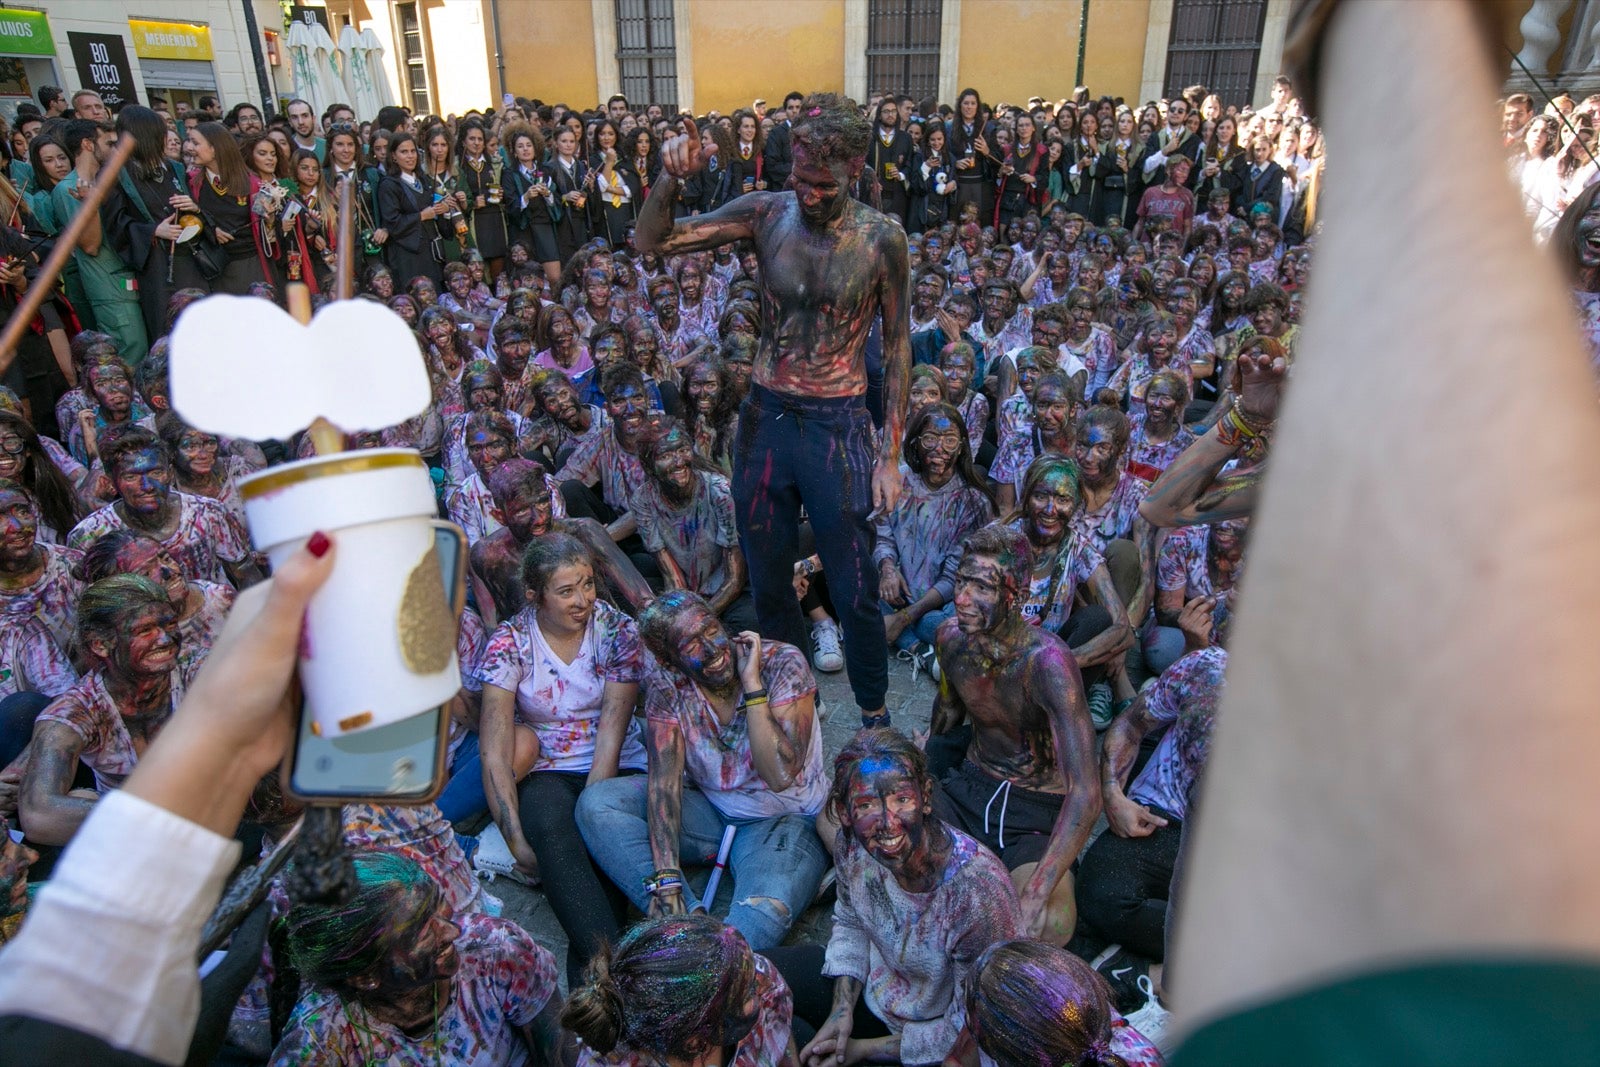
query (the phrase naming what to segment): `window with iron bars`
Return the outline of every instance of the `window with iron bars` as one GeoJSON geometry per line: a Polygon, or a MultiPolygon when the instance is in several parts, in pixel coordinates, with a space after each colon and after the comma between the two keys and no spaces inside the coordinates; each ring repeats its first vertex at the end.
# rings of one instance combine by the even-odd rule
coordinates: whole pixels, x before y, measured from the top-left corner
{"type": "Polygon", "coordinates": [[[396,5],[401,35],[402,53],[405,87],[413,113],[420,115],[433,112],[417,2],[410,2],[396,5]]]}
{"type": "Polygon", "coordinates": [[[1171,98],[1190,85],[1201,84],[1220,97],[1224,105],[1243,106],[1252,102],[1267,5],[1266,0],[1175,0],[1164,90],[1165,97],[1171,98]]]}
{"type": "Polygon", "coordinates": [[[869,0],[868,20],[867,85],[869,95],[881,93],[905,93],[918,100],[938,94],[942,0],[869,0]]]}
{"type": "Polygon", "coordinates": [[[678,93],[676,68],[674,15],[672,0],[616,0],[617,39],[618,45],[617,55],[622,93],[626,96],[631,106],[640,107],[652,103],[659,104],[669,113],[676,110],[678,93]]]}

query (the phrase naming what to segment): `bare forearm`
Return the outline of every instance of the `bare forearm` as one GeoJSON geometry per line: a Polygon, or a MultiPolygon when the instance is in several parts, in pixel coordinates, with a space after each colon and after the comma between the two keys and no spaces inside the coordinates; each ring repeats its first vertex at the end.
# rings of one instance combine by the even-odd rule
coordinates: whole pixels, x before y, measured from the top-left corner
{"type": "Polygon", "coordinates": [[[487,687],[480,723],[480,748],[485,790],[492,817],[507,841],[518,840],[522,834],[517,786],[512,765],[513,739],[513,711],[506,703],[507,695],[496,694],[493,687],[487,687]]]}
{"type": "Polygon", "coordinates": [[[1202,499],[1215,484],[1224,465],[1237,456],[1237,449],[1223,442],[1215,426],[1198,438],[1163,472],[1140,505],[1140,515],[1153,526],[1162,528],[1219,521],[1213,513],[1216,507],[1202,508],[1202,499]]]}
{"type": "Polygon", "coordinates": [[[1600,740],[1589,673],[1600,616],[1600,575],[1585,550],[1600,519],[1600,427],[1593,410],[1594,381],[1573,325],[1567,284],[1535,249],[1501,166],[1498,141],[1486,117],[1498,87],[1466,4],[1360,3],[1338,9],[1323,51],[1326,131],[1340,146],[1339,181],[1327,185],[1316,285],[1252,543],[1249,581],[1229,665],[1225,728],[1213,749],[1176,961],[1180,1012],[1192,1019],[1381,961],[1438,954],[1600,951],[1600,900],[1572,888],[1600,880],[1600,856],[1591,849],[1550,849],[1552,838],[1572,833],[1571,812],[1590,812],[1588,754],[1600,740]],[[1432,110],[1428,145],[1385,136],[1368,121],[1375,107],[1400,115],[1421,108],[1444,79],[1464,106],[1432,110]],[[1539,356],[1505,377],[1487,337],[1535,338],[1539,356]],[[1518,506],[1483,522],[1483,486],[1514,486],[1518,506]],[[1484,426],[1538,426],[1513,449],[1484,426]],[[1357,409],[1344,402],[1350,381],[1382,381],[1357,409]],[[1442,169],[1430,161],[1439,143],[1472,165],[1442,169]],[[1255,932],[1245,947],[1227,933],[1243,921],[1255,932]],[[1326,501],[1351,501],[1352,510],[1330,518],[1326,501]],[[1441,757],[1439,737],[1470,739],[1441,757]],[[1396,458],[1429,477],[1397,477],[1396,458]],[[1493,863],[1481,863],[1483,841],[1497,841],[1493,863]],[[1354,789],[1348,769],[1369,767],[1354,789]]]}
{"type": "Polygon", "coordinates": [[[567,531],[575,536],[596,555],[599,567],[608,584],[635,614],[653,599],[653,592],[630,558],[620,551],[603,526],[593,519],[573,519],[567,521],[567,531]]]}
{"type": "MultiPolygon", "coordinates": [[[[792,738],[785,732],[783,718],[808,721],[811,713],[810,708],[793,709],[789,708],[776,709],[768,702],[749,709],[747,717],[749,726],[752,760],[758,773],[771,790],[780,792],[792,786],[803,768],[809,734],[804,738],[792,738]]],[[[802,702],[811,705],[810,697],[802,702]]]]}
{"type": "Polygon", "coordinates": [[[637,683],[607,682],[603,693],[601,717],[597,731],[596,744],[588,779],[589,784],[608,778],[615,777],[619,770],[620,753],[625,739],[638,693],[637,683]]]}
{"type": "Polygon", "coordinates": [[[649,837],[653,860],[657,870],[676,868],[679,862],[678,843],[681,815],[682,775],[681,762],[675,774],[658,773],[652,763],[647,790],[649,837]]]}
{"type": "Polygon", "coordinates": [[[738,597],[744,588],[746,578],[743,554],[736,547],[725,551],[725,582],[706,597],[713,613],[720,616],[738,597]]]}
{"type": "Polygon", "coordinates": [[[674,206],[683,183],[671,175],[663,173],[653,187],[639,211],[635,234],[636,243],[641,252],[666,254],[661,250],[661,244],[672,231],[674,223],[674,206]]]}

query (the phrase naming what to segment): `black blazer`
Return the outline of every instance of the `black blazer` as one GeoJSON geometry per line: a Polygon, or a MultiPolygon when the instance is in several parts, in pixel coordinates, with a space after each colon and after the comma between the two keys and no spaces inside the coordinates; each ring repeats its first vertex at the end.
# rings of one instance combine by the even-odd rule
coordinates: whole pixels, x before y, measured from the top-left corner
{"type": "Polygon", "coordinates": [[[417,175],[422,183],[421,190],[414,189],[396,175],[386,173],[380,181],[377,189],[378,223],[388,231],[388,241],[411,253],[420,253],[424,244],[432,235],[425,235],[420,213],[433,203],[434,183],[419,171],[417,175]]]}
{"type": "Polygon", "coordinates": [[[747,180],[753,182],[758,179],[766,181],[764,150],[757,153],[752,145],[752,155],[747,161],[738,154],[738,141],[734,140],[734,150],[726,162],[729,175],[727,190],[728,200],[744,194],[743,183],[747,180]]]}
{"type": "Polygon", "coordinates": [[[1239,211],[1249,182],[1249,164],[1248,153],[1244,151],[1235,151],[1222,161],[1218,174],[1213,179],[1203,179],[1200,187],[1195,190],[1197,195],[1196,212],[1204,213],[1207,198],[1214,187],[1220,187],[1230,193],[1230,211],[1239,211]]]}
{"type": "Polygon", "coordinates": [[[768,134],[763,151],[764,161],[764,177],[768,191],[780,191],[786,188],[792,169],[792,130],[787,121],[776,123],[768,134]]]}
{"type": "MultiPolygon", "coordinates": [[[[1182,142],[1178,153],[1190,159],[1193,164],[1186,186],[1192,190],[1197,188],[1200,176],[1200,163],[1205,148],[1199,135],[1185,131],[1185,138],[1182,142]]],[[[1146,180],[1145,185],[1159,185],[1166,181],[1166,168],[1163,162],[1146,180]]],[[[1146,147],[1150,153],[1162,153],[1161,140],[1162,130],[1147,138],[1146,147]]]]}
{"type": "Polygon", "coordinates": [[[860,198],[870,203],[870,191],[874,183],[881,188],[880,209],[902,214],[910,196],[910,174],[914,165],[915,147],[908,133],[903,130],[896,130],[889,145],[885,147],[875,123],[862,176],[860,198]],[[884,167],[888,164],[893,164],[907,181],[888,181],[884,176],[884,167]]]}
{"type": "MultiPolygon", "coordinates": [[[[968,169],[956,169],[954,173],[959,184],[968,184],[974,182],[993,182],[998,175],[998,165],[993,158],[970,151],[964,129],[959,117],[953,117],[947,125],[946,145],[953,166],[968,154],[975,160],[976,165],[968,169]]],[[[991,122],[984,125],[981,131],[991,154],[999,151],[995,136],[995,125],[991,122]]],[[[974,138],[979,131],[974,129],[974,138]]]]}
{"type": "Polygon", "coordinates": [[[1282,203],[1284,171],[1274,160],[1269,162],[1258,176],[1252,177],[1250,168],[1251,164],[1246,164],[1243,177],[1245,182],[1245,200],[1238,207],[1239,212],[1247,216],[1251,206],[1259,201],[1266,201],[1273,210],[1272,221],[1276,224],[1282,203]]]}
{"type": "Polygon", "coordinates": [[[523,200],[525,193],[540,179],[546,184],[552,184],[549,176],[539,164],[534,164],[532,177],[524,175],[519,166],[508,166],[502,172],[502,181],[505,192],[505,207],[507,216],[512,226],[519,230],[531,230],[539,226],[548,226],[553,222],[547,200],[541,196],[532,198],[525,206],[523,200]]]}

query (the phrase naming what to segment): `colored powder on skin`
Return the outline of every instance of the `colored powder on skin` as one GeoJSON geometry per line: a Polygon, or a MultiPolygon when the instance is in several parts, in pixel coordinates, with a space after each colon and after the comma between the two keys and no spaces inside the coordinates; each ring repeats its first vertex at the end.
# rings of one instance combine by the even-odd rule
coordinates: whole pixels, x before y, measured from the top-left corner
{"type": "Polygon", "coordinates": [[[289,931],[288,949],[297,970],[309,980],[329,984],[372,972],[395,946],[415,944],[437,911],[441,892],[418,864],[396,853],[377,851],[355,856],[356,889],[343,905],[302,904],[293,909],[286,918],[289,931]]]}

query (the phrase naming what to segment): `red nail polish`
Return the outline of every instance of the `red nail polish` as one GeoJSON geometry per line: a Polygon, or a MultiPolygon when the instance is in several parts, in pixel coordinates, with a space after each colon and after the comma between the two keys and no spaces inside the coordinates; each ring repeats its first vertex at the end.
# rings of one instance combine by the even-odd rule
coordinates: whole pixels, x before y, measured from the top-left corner
{"type": "Polygon", "coordinates": [[[332,545],[329,537],[320,530],[311,535],[306,544],[307,549],[313,556],[320,558],[324,556],[332,545]]]}

